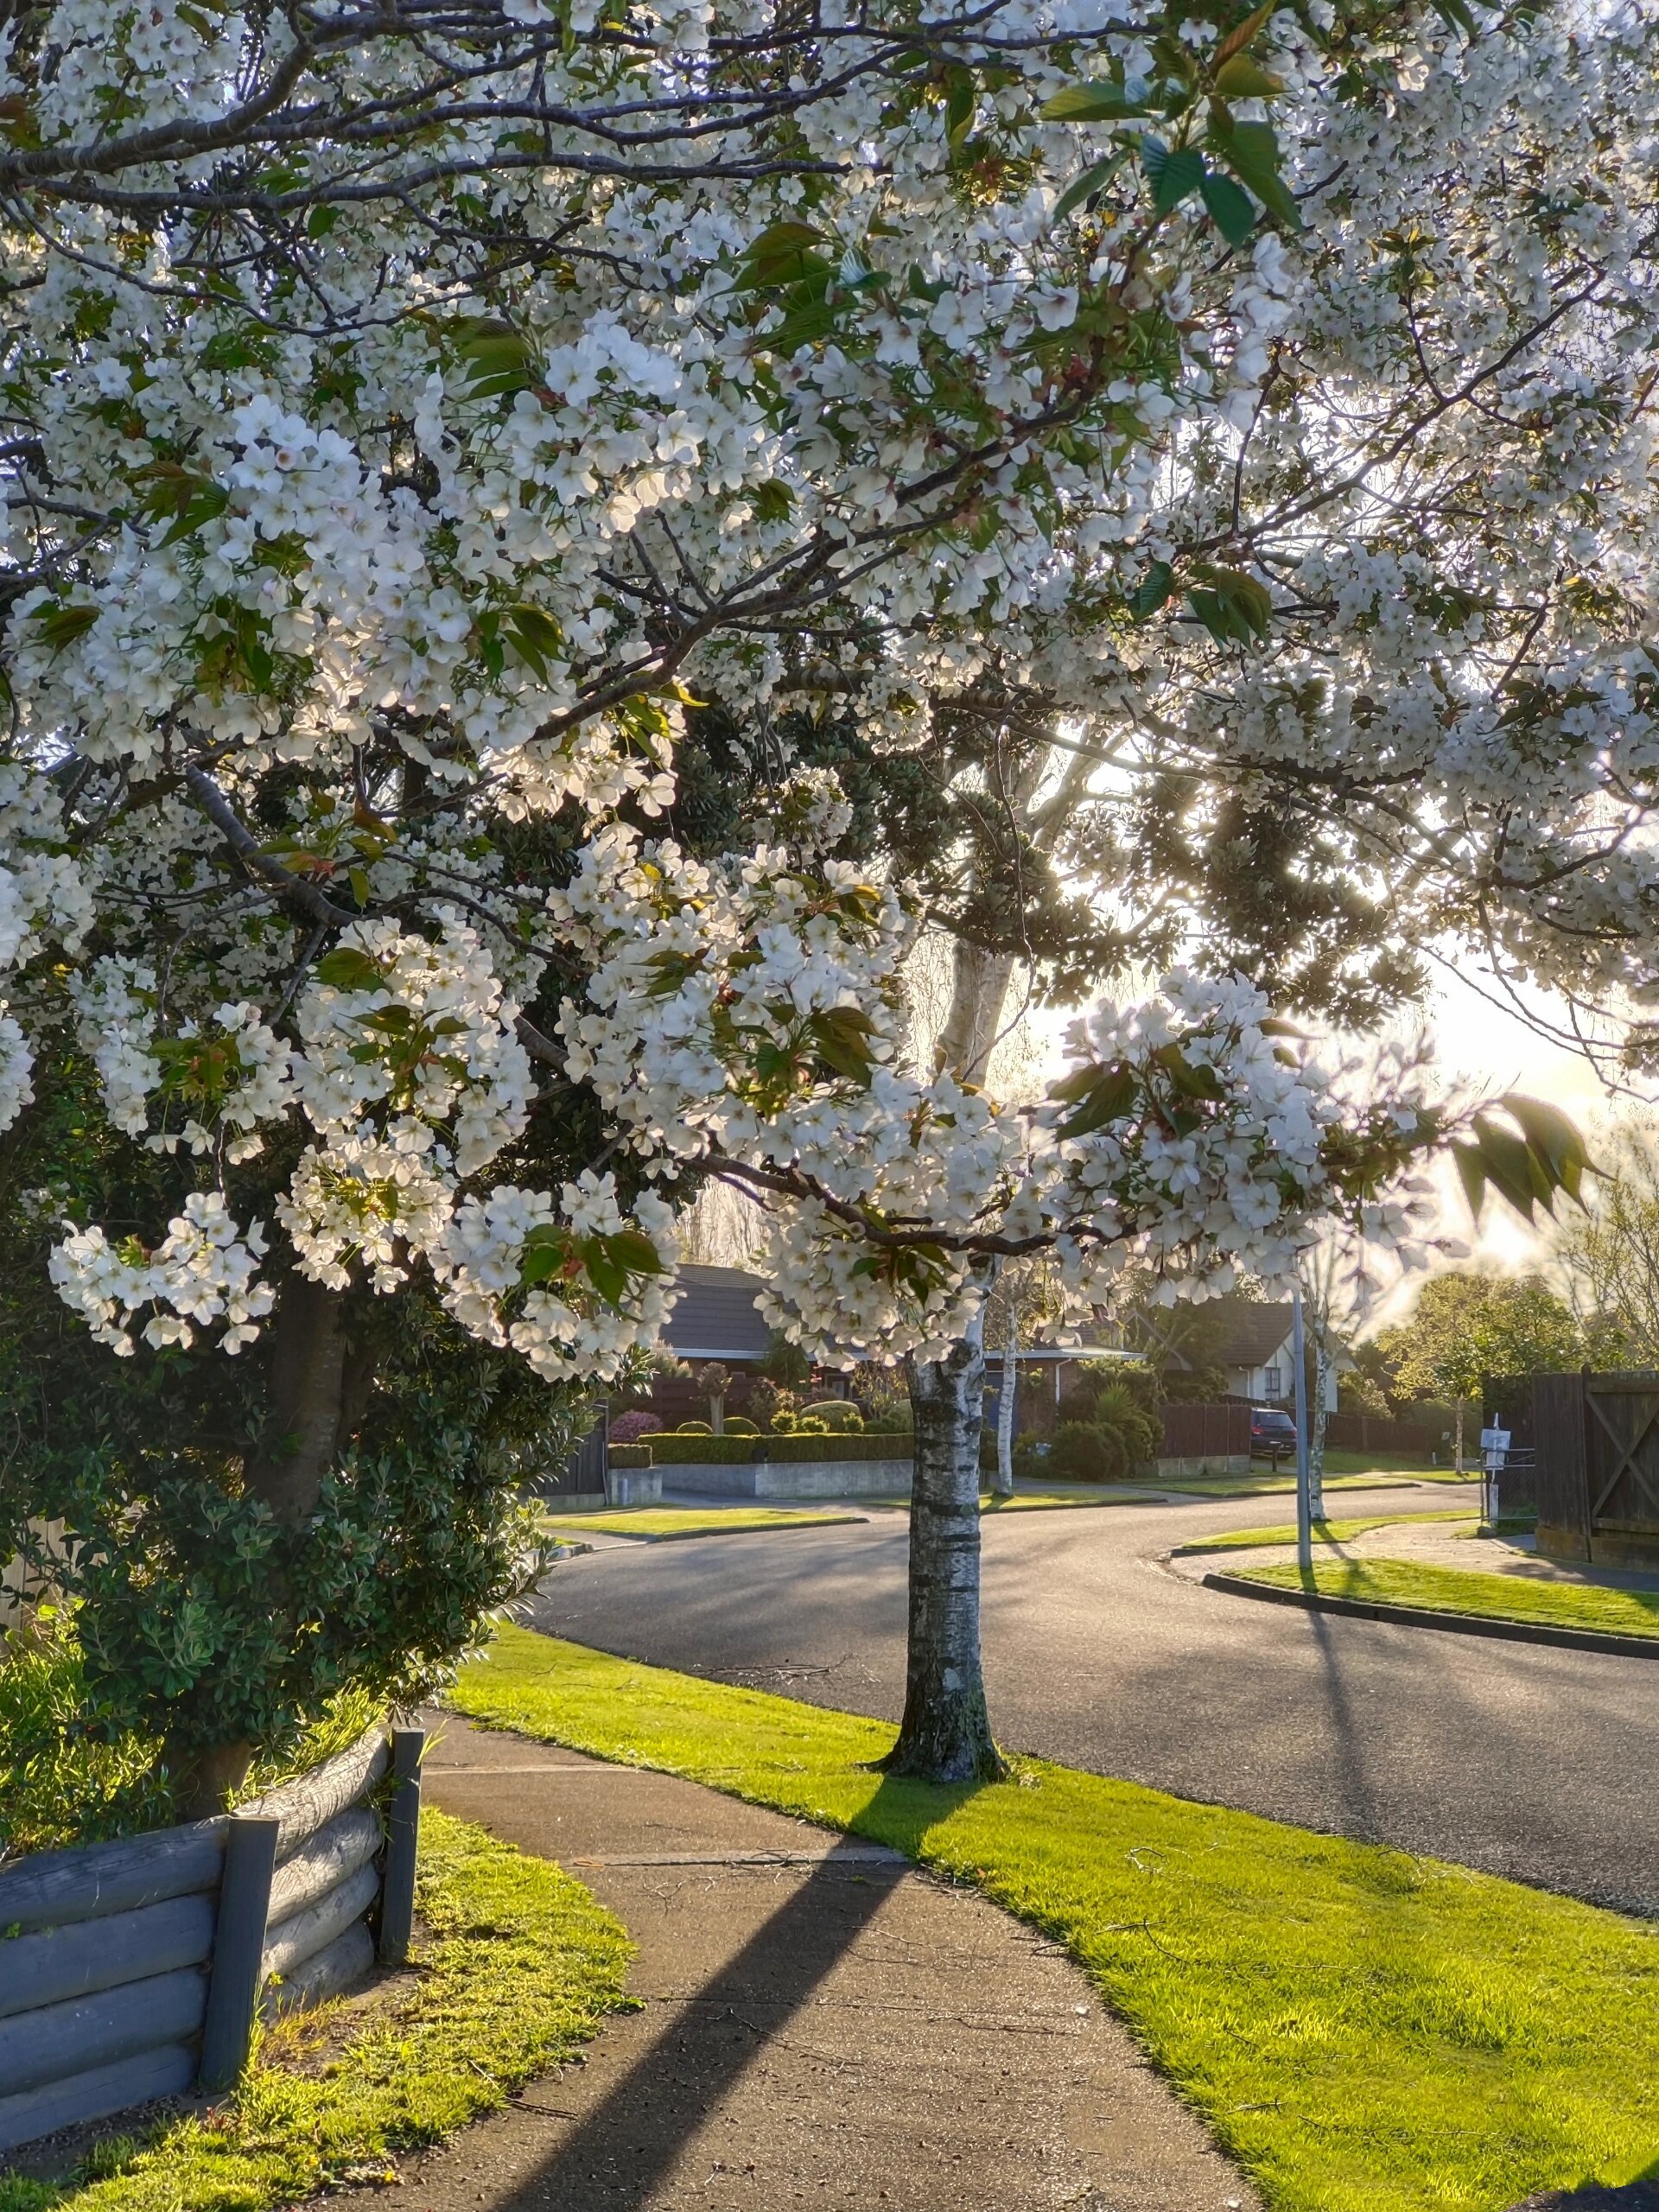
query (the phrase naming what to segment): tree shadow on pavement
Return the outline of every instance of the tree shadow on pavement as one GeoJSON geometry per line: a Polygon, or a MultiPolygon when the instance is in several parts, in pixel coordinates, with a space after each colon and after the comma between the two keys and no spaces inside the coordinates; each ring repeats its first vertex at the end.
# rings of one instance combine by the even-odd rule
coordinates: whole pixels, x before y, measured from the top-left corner
{"type": "Polygon", "coordinates": [[[869,1844],[852,1836],[836,1844],[746,1944],[675,2016],[562,2144],[555,2158],[514,2192],[514,2201],[544,2212],[634,2212],[651,2202],[687,2145],[749,2068],[761,2059],[879,1912],[897,1882],[912,1871],[905,1860],[872,1861],[869,1844]]]}

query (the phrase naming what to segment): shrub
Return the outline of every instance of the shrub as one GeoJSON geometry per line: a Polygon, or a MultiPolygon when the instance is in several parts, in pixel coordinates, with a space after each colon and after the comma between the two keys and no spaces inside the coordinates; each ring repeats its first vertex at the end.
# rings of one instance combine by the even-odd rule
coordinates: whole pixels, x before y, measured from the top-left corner
{"type": "Polygon", "coordinates": [[[658,1416],[645,1409],[626,1411],[609,1424],[609,1441],[613,1447],[636,1444],[640,1438],[656,1431],[659,1424],[658,1416]]]}
{"type": "Polygon", "coordinates": [[[709,1423],[692,1420],[679,1424],[677,1433],[690,1435],[712,1435],[714,1432],[709,1423]]]}
{"type": "Polygon", "coordinates": [[[801,1347],[774,1329],[772,1334],[767,1351],[758,1370],[760,1375],[775,1384],[798,1390],[810,1382],[811,1376],[811,1362],[801,1347]]]}
{"type": "Polygon", "coordinates": [[[1013,1453],[1014,1471],[1017,1479],[1039,1480],[1053,1475],[1048,1440],[1023,1437],[1015,1442],[1013,1453]]]}
{"type": "Polygon", "coordinates": [[[1159,1437],[1154,1421],[1137,1404],[1131,1390],[1103,1389],[1095,1402],[1092,1420],[1064,1421],[1056,1430],[1043,1469],[1052,1478],[1078,1481],[1114,1481],[1126,1479],[1156,1455],[1159,1437]]]}
{"type": "Polygon", "coordinates": [[[793,1413],[797,1408],[797,1399],[794,1392],[768,1379],[763,1374],[751,1382],[747,1402],[751,1417],[759,1424],[762,1432],[774,1427],[779,1413],[793,1413]]]}
{"type": "Polygon", "coordinates": [[[650,1468],[653,1464],[653,1456],[650,1445],[634,1440],[618,1445],[613,1441],[608,1452],[609,1465],[614,1469],[632,1469],[650,1468]]]}
{"type": "Polygon", "coordinates": [[[761,1433],[755,1422],[742,1415],[733,1415],[727,1418],[724,1424],[725,1433],[731,1435],[754,1437],[761,1433]]]}
{"type": "Polygon", "coordinates": [[[817,1413],[794,1412],[780,1408],[774,1418],[773,1429],[778,1435],[787,1436],[830,1433],[829,1424],[817,1413]]]}
{"type": "Polygon", "coordinates": [[[907,1458],[906,1446],[888,1434],[833,1436],[811,1433],[755,1440],[746,1437],[694,1435],[676,1432],[657,1433],[645,1440],[652,1451],[653,1464],[660,1468],[673,1465],[747,1465],[759,1459],[789,1465],[819,1460],[869,1460],[907,1458]]]}
{"type": "Polygon", "coordinates": [[[802,1417],[820,1420],[828,1433],[848,1434],[862,1433],[866,1426],[863,1415],[856,1405],[848,1400],[832,1399],[811,1402],[802,1409],[802,1417]]]}

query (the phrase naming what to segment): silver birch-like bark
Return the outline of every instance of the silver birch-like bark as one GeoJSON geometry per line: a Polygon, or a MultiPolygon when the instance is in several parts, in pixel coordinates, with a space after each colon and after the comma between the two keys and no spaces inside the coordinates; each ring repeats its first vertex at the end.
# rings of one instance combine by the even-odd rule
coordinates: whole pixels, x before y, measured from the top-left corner
{"type": "Polygon", "coordinates": [[[996,1467],[991,1487],[997,1497],[1011,1497],[1015,1491],[1012,1454],[1014,1426],[1018,1382],[1017,1362],[1020,1344],[1019,1305],[1014,1285],[1008,1284],[1007,1309],[1002,1350],[1001,1383],[998,1406],[996,1467]]]}
{"type": "Polygon", "coordinates": [[[887,1771],[943,1783],[996,1779],[1005,1771],[990,1731],[980,1651],[980,1521],[978,1452],[984,1373],[982,1312],[978,1327],[950,1345],[941,1360],[910,1362],[910,1395],[916,1421],[908,1583],[908,1636],[906,1704],[898,1738],[885,1764],[887,1771]]]}
{"type": "Polygon", "coordinates": [[[1313,1403],[1310,1424],[1309,1480],[1311,1506],[1314,1519],[1323,1518],[1323,1478],[1327,1416],[1327,1392],[1331,1359],[1325,1330],[1316,1315],[1313,1334],[1313,1403]]]}

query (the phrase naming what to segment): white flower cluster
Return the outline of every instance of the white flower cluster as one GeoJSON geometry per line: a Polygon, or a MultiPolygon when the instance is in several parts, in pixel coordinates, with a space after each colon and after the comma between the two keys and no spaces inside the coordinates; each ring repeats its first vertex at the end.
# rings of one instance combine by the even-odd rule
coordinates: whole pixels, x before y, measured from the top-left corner
{"type": "Polygon", "coordinates": [[[655,1255],[649,1272],[630,1274],[620,1296],[596,1294],[582,1249],[591,1242],[613,1240],[633,1226],[617,1202],[614,1177],[585,1171],[576,1182],[563,1186],[556,1209],[550,1195],[503,1186],[461,1203],[434,1259],[448,1308],[469,1332],[486,1342],[511,1346],[548,1381],[614,1377],[629,1351],[655,1342],[671,1303],[671,1267],[676,1250],[671,1209],[647,1192],[636,1201],[632,1218],[655,1255]],[[557,1260],[546,1278],[521,1292],[525,1260],[541,1236],[557,1260]]]}
{"type": "Polygon", "coordinates": [[[167,1239],[150,1254],[112,1245],[99,1226],[71,1230],[53,1249],[48,1263],[51,1280],[66,1303],[82,1315],[94,1336],[123,1357],[135,1352],[132,1325],[137,1314],[150,1309],[139,1333],[152,1346],[193,1344],[200,1333],[223,1326],[215,1340],[219,1349],[233,1355],[258,1334],[257,1322],[273,1306],[275,1291],[257,1275],[267,1246],[262,1224],[256,1221],[240,1231],[221,1191],[190,1193],[181,1215],[170,1221],[167,1239]]]}
{"type": "Polygon", "coordinates": [[[296,1085],[307,1116],[321,1136],[331,1140],[357,1131],[372,1109],[378,1109],[386,1140],[397,1151],[422,1153],[435,1148],[461,1178],[474,1173],[523,1131],[532,1090],[529,1059],[512,1027],[518,1008],[505,998],[490,957],[473,931],[451,917],[437,942],[410,933],[391,919],[360,922],[343,932],[334,960],[355,964],[358,972],[340,984],[319,979],[306,988],[297,1014],[305,1049],[296,1063],[296,1085]]]}

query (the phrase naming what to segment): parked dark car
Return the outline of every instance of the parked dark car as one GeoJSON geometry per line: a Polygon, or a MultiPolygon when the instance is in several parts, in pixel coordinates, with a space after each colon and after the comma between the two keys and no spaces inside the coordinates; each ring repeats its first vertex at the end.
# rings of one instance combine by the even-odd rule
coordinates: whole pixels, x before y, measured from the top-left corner
{"type": "Polygon", "coordinates": [[[1297,1446],[1297,1430],[1292,1416],[1279,1409],[1252,1406],[1250,1409],[1250,1456],[1269,1458],[1275,1467],[1281,1458],[1294,1458],[1297,1446]]]}

